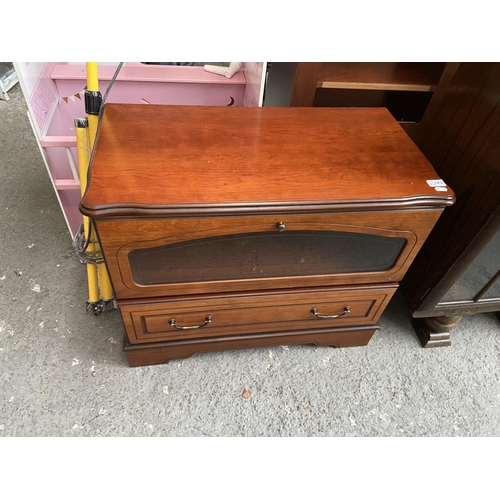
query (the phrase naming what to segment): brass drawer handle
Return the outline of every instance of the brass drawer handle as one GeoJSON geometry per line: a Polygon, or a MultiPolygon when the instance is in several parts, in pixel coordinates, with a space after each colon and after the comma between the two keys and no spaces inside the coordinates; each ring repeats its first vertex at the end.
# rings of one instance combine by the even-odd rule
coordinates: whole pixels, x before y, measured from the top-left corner
{"type": "Polygon", "coordinates": [[[318,311],[318,309],[314,308],[310,311],[318,318],[321,319],[332,319],[336,318],[341,317],[349,313],[351,309],[350,306],[347,306],[343,308],[344,312],[340,314],[334,315],[320,315],[318,311]]]}
{"type": "Polygon", "coordinates": [[[176,324],[176,320],[174,319],[169,320],[169,324],[175,328],[181,330],[186,330],[197,329],[201,328],[205,326],[212,321],[213,317],[208,315],[205,319],[205,323],[201,324],[202,325],[188,326],[179,326],[176,324]]]}

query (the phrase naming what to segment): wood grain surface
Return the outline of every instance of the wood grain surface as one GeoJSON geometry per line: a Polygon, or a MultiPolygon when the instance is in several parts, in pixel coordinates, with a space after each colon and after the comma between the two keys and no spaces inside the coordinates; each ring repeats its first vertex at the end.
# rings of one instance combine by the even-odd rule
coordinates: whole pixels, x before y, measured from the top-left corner
{"type": "Polygon", "coordinates": [[[322,66],[317,87],[322,88],[368,89],[431,92],[435,90],[446,63],[417,63],[385,62],[381,63],[373,62],[364,63],[356,62],[328,63],[324,62],[322,66]]]}
{"type": "Polygon", "coordinates": [[[81,203],[81,212],[90,216],[125,213],[131,216],[155,209],[160,216],[187,207],[220,210],[242,207],[261,209],[343,204],[391,205],[444,206],[454,203],[454,194],[450,188],[445,192],[439,192],[425,182],[437,178],[435,170],[385,108],[274,108],[166,106],[119,104],[107,104],[99,130],[96,150],[91,165],[90,183],[81,203]]]}

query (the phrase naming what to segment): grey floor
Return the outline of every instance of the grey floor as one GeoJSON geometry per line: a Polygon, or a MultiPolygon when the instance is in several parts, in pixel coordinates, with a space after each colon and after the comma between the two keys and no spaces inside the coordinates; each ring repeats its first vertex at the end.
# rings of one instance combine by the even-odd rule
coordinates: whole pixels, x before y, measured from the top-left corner
{"type": "Polygon", "coordinates": [[[381,329],[366,347],[341,349],[295,346],[203,354],[164,365],[130,369],[122,351],[123,328],[116,310],[96,317],[86,312],[86,273],[74,253],[68,231],[26,115],[26,106],[18,84],[9,93],[11,99],[0,103],[0,436],[410,436],[500,436],[500,325],[493,313],[464,318],[452,334],[452,347],[422,350],[415,336],[402,298],[397,294],[380,320],[381,329]],[[241,397],[245,389],[252,392],[249,398],[241,397]]]}

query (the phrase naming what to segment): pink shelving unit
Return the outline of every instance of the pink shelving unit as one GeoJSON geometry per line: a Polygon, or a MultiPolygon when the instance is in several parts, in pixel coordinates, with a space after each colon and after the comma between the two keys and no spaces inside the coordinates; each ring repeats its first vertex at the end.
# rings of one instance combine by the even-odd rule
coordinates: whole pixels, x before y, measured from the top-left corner
{"type": "MultiPolygon", "coordinates": [[[[14,65],[28,108],[28,115],[50,178],[72,237],[76,234],[82,222],[82,217],[78,209],[80,190],[74,119],[85,117],[84,96],[86,81],[85,63],[19,62],[14,65]]],[[[107,98],[107,102],[183,105],[234,106],[262,106],[262,100],[266,63],[242,63],[242,69],[231,78],[206,72],[201,66],[181,66],[147,65],[135,62],[127,62],[123,66],[107,98]]],[[[99,87],[103,96],[116,70],[117,63],[99,64],[99,87]]]]}

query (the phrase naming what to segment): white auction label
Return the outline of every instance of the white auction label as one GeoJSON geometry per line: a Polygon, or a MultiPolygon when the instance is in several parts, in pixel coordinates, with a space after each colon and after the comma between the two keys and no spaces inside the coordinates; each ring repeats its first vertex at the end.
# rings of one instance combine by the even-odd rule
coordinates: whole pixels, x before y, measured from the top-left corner
{"type": "Polygon", "coordinates": [[[446,186],[445,182],[441,179],[436,179],[438,180],[428,180],[426,181],[429,186],[432,187],[444,187],[446,186]]]}

